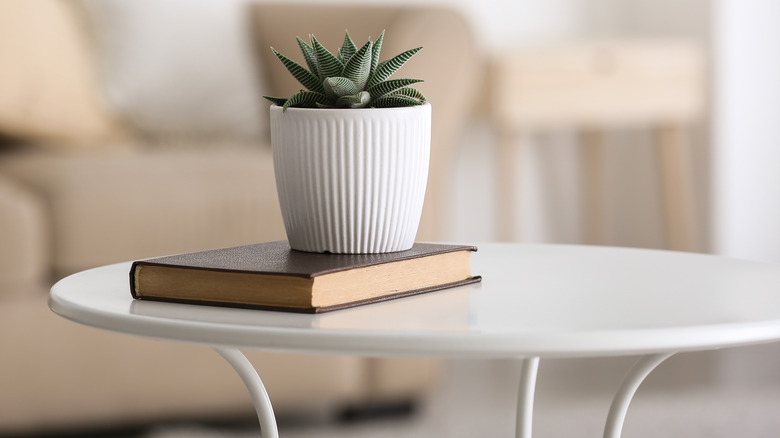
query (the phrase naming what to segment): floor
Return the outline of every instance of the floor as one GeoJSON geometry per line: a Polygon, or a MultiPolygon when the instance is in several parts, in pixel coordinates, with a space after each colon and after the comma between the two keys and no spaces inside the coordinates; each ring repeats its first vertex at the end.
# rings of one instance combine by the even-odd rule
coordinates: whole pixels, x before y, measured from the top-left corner
{"type": "MultiPolygon", "coordinates": [[[[780,435],[780,379],[770,364],[754,363],[764,355],[776,355],[780,348],[753,347],[732,352],[688,353],[673,357],[659,368],[639,391],[629,411],[623,436],[627,438],[674,437],[696,438],[767,437],[780,435]],[[723,376],[721,364],[734,364],[735,359],[751,363],[737,376],[723,376]]],[[[345,423],[323,421],[282,419],[279,425],[281,438],[348,438],[513,437],[519,363],[515,361],[454,361],[449,364],[446,381],[416,414],[345,423]]],[[[612,393],[635,358],[541,361],[534,426],[534,437],[601,437],[612,393]]],[[[138,438],[246,438],[259,436],[256,424],[220,428],[192,424],[158,425],[138,438]]]]}

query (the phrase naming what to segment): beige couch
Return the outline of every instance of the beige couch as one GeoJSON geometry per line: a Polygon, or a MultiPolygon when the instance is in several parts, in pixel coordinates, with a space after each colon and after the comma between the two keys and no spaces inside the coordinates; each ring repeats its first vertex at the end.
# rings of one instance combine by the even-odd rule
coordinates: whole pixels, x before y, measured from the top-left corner
{"type": "MultiPolygon", "coordinates": [[[[234,0],[165,0],[152,3],[121,0],[30,0],[0,4],[0,433],[72,427],[100,427],[178,417],[193,418],[226,415],[252,415],[249,395],[226,363],[209,349],[150,341],[83,327],[54,316],[46,306],[46,293],[52,280],[76,271],[112,262],[285,237],[277,202],[262,93],[286,94],[292,89],[288,76],[267,47],[271,45],[298,60],[295,36],[313,32],[330,47],[340,44],[345,27],[360,42],[386,28],[385,57],[420,44],[426,48],[402,70],[406,76],[426,79],[420,88],[434,105],[431,178],[419,240],[434,240],[455,140],[474,100],[479,69],[468,28],[458,14],[445,9],[278,6],[234,0]]],[[[253,353],[251,357],[262,375],[278,413],[293,410],[325,410],[423,397],[435,381],[440,365],[431,361],[253,353]]]]}

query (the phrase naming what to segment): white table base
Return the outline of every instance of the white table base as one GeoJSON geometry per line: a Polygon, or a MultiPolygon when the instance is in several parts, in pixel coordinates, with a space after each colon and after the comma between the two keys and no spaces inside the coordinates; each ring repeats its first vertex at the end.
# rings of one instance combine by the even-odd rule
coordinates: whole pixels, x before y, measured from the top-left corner
{"type": "Polygon", "coordinates": [[[519,438],[531,438],[532,435],[533,409],[538,368],[540,359],[537,357],[522,359],[522,364],[519,389],[516,425],[516,436],[519,438]]]}
{"type": "Polygon", "coordinates": [[[229,363],[239,375],[249,391],[252,400],[257,413],[262,435],[263,438],[279,438],[278,430],[271,402],[263,383],[254,367],[242,352],[237,349],[211,347],[218,353],[229,363]]]}
{"type": "MultiPolygon", "coordinates": [[[[664,353],[660,354],[651,354],[641,357],[629,371],[624,378],[612,402],[605,426],[604,438],[620,438],[625,417],[632,398],[641,384],[654,369],[675,353],[664,353]]],[[[516,423],[516,438],[532,438],[533,405],[535,394],[535,388],[539,362],[538,356],[522,360],[516,423]]]]}
{"type": "MultiPolygon", "coordinates": [[[[271,402],[263,383],[255,368],[239,349],[211,347],[230,364],[239,375],[250,393],[258,417],[262,438],[279,438],[278,430],[271,402]]],[[[625,376],[611,404],[604,432],[604,438],[620,438],[624,422],[630,402],[641,384],[652,371],[674,353],[647,354],[638,360],[625,376]]],[[[522,358],[516,422],[516,438],[532,438],[533,409],[539,361],[540,357],[522,358]]]]}
{"type": "Polygon", "coordinates": [[[617,393],[613,399],[607,419],[604,434],[604,438],[620,438],[623,425],[629,405],[634,395],[641,384],[654,369],[674,353],[663,353],[661,354],[651,354],[642,356],[625,376],[617,393]]]}

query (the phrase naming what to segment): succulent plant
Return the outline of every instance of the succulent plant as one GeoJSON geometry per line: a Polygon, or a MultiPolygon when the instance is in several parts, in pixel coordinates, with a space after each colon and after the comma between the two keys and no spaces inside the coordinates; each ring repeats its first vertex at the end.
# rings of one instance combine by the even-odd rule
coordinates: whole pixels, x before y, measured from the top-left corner
{"type": "Polygon", "coordinates": [[[384,30],[375,42],[370,40],[358,49],[347,31],[342,46],[335,55],[326,49],[314,36],[310,34],[310,45],[300,38],[297,40],[305,59],[308,69],[271,48],[273,52],[295,78],[306,88],[288,98],[264,97],[285,110],[289,107],[332,108],[361,108],[372,107],[379,108],[413,106],[423,104],[426,100],[424,96],[410,85],[421,82],[421,79],[387,79],[423,47],[408,50],[392,58],[379,62],[380,52],[384,36],[384,30]]]}

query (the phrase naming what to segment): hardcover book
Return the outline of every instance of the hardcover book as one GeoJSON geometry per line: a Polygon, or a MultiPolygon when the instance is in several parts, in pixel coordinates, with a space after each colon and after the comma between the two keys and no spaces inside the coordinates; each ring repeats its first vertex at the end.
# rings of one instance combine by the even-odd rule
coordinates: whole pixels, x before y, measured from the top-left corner
{"type": "Polygon", "coordinates": [[[428,243],[415,243],[410,250],[390,253],[350,255],[311,253],[292,250],[286,241],[276,241],[182,254],[135,261],[130,270],[130,285],[132,296],[139,299],[279,310],[296,312],[317,313],[408,296],[481,281],[481,277],[472,275],[470,267],[470,255],[478,248],[471,246],[428,243]]]}

